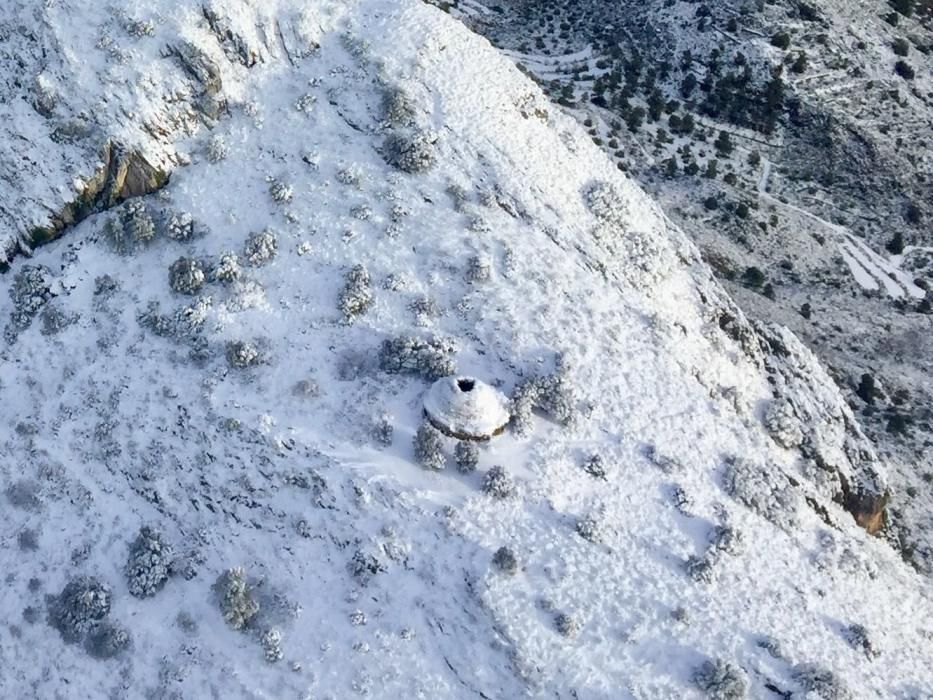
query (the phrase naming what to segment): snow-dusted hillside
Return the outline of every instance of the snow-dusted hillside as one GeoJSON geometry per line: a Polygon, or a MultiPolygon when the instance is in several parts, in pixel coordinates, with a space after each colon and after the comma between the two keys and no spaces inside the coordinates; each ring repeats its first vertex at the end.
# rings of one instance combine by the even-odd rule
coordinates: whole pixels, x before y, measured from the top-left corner
{"type": "Polygon", "coordinates": [[[3,150],[34,164],[3,179],[4,225],[16,255],[1,278],[0,413],[2,503],[0,697],[412,697],[451,698],[927,697],[933,688],[933,607],[928,584],[876,532],[888,497],[885,470],[817,359],[782,327],[749,323],[714,281],[692,245],[588,137],[504,57],[443,12],[414,0],[230,0],[192,9],[171,0],[135,5],[121,14],[97,3],[33,1],[3,6],[2,65],[21,65],[22,77],[6,86],[3,150]],[[512,427],[473,451],[424,425],[421,402],[433,379],[453,373],[485,381],[511,397],[512,427]],[[74,119],[91,127],[77,144],[50,136],[74,119]],[[37,229],[58,239],[32,251],[37,229]]]}

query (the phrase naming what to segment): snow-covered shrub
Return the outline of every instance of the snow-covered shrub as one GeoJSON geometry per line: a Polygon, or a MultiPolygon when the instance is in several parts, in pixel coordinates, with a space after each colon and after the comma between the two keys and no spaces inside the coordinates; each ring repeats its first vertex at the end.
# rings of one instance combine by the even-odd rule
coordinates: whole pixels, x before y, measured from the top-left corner
{"type": "Polygon", "coordinates": [[[371,207],[365,204],[360,204],[351,208],[350,213],[352,217],[360,221],[367,221],[373,218],[373,211],[371,207]]]}
{"type": "Polygon", "coordinates": [[[244,251],[244,256],[248,263],[254,267],[258,267],[266,264],[275,258],[277,253],[278,242],[276,234],[268,228],[262,231],[252,233],[247,239],[244,251]]]}
{"type": "Polygon", "coordinates": [[[238,256],[232,252],[226,252],[220,255],[219,261],[214,269],[213,274],[215,280],[224,283],[231,283],[237,281],[240,277],[241,273],[241,269],[238,256]]]}
{"type": "Polygon", "coordinates": [[[52,274],[46,266],[27,264],[22,266],[14,276],[8,293],[13,303],[13,310],[11,316],[11,330],[14,335],[28,327],[34,317],[52,297],[52,287],[53,279],[52,274]]]}
{"type": "Polygon", "coordinates": [[[467,281],[472,284],[480,284],[490,280],[492,273],[492,266],[489,257],[484,255],[477,255],[469,258],[467,265],[466,276],[467,281]]]}
{"type": "Polygon", "coordinates": [[[495,553],[492,560],[493,565],[499,570],[511,576],[517,573],[519,567],[517,558],[512,550],[505,546],[501,546],[495,553]]]}
{"type": "Polygon", "coordinates": [[[109,220],[105,226],[104,231],[106,237],[114,251],[121,255],[128,255],[134,253],[154,239],[156,231],[155,223],[145,204],[138,199],[127,202],[119,211],[118,216],[109,220]]]}
{"type": "Polygon", "coordinates": [[[479,459],[479,449],[475,442],[469,441],[459,441],[455,448],[455,459],[459,472],[466,474],[474,472],[477,467],[479,459]]]}
{"type": "Polygon", "coordinates": [[[475,215],[469,218],[468,230],[475,233],[487,233],[492,230],[491,226],[483,216],[479,215],[475,215]]]}
{"type": "Polygon", "coordinates": [[[766,429],[773,440],[783,447],[790,449],[801,446],[804,438],[800,423],[796,416],[790,403],[784,400],[771,401],[766,410],[763,421],[766,429]]]}
{"type": "Polygon", "coordinates": [[[554,619],[556,631],[564,637],[570,639],[575,638],[579,633],[581,629],[581,625],[579,621],[575,616],[563,612],[557,614],[554,619]]]}
{"type": "Polygon", "coordinates": [[[282,636],[281,631],[274,627],[267,630],[261,635],[260,642],[263,649],[265,660],[271,663],[275,663],[283,658],[283,653],[281,647],[282,636]]]}
{"type": "Polygon", "coordinates": [[[718,659],[714,661],[707,660],[694,672],[693,679],[694,684],[711,700],[739,700],[746,697],[747,683],[746,677],[743,671],[737,667],[718,659]]]}
{"type": "Polygon", "coordinates": [[[175,293],[192,295],[197,293],[204,285],[206,276],[200,262],[194,258],[180,257],[169,267],[169,281],[170,287],[175,293]]]}
{"type": "Polygon", "coordinates": [[[605,182],[597,182],[588,188],[584,194],[585,202],[592,213],[603,222],[617,226],[623,226],[629,220],[629,209],[626,198],[622,192],[613,185],[605,182]]]}
{"type": "Polygon", "coordinates": [[[274,201],[281,204],[291,202],[294,193],[293,187],[289,184],[274,178],[269,178],[269,193],[274,201]]]}
{"type": "Polygon", "coordinates": [[[512,428],[520,435],[526,435],[532,426],[531,418],[534,409],[540,410],[554,420],[563,425],[568,425],[575,419],[577,398],[575,388],[569,376],[569,367],[565,359],[559,358],[557,370],[553,374],[533,377],[519,384],[514,391],[511,401],[512,428]]]}
{"type": "Polygon", "coordinates": [[[674,506],[682,515],[690,515],[690,509],[693,505],[693,500],[689,494],[680,486],[676,486],[671,493],[671,499],[674,506]]]}
{"type": "Polygon", "coordinates": [[[442,433],[426,420],[420,426],[414,437],[413,443],[415,456],[418,462],[426,468],[434,470],[444,469],[446,465],[446,458],[443,451],[444,443],[442,433]]]}
{"type": "Polygon", "coordinates": [[[796,502],[786,477],[775,467],[773,471],[749,459],[737,457],[727,461],[725,469],[723,482],[726,493],[772,522],[781,526],[790,526],[796,520],[796,502]]]}
{"type": "Polygon", "coordinates": [[[712,530],[709,536],[709,546],[708,551],[711,553],[724,553],[735,556],[741,552],[743,540],[741,532],[729,526],[717,525],[712,530]]]}
{"type": "Polygon", "coordinates": [[[769,636],[764,636],[756,641],[756,645],[768,652],[769,655],[776,659],[784,659],[785,657],[781,643],[777,638],[769,636]]]}
{"type": "Polygon", "coordinates": [[[117,656],[130,647],[131,639],[129,632],[123,625],[109,621],[104,621],[94,627],[88,635],[85,641],[85,648],[90,655],[99,659],[110,659],[117,656]]]}
{"type": "Polygon", "coordinates": [[[607,470],[605,462],[601,455],[597,453],[586,458],[583,463],[583,470],[588,474],[594,478],[603,480],[607,480],[607,470]]]}
{"type": "Polygon", "coordinates": [[[409,309],[415,314],[415,323],[420,326],[425,326],[429,325],[431,319],[440,316],[441,312],[440,308],[434,300],[428,297],[421,297],[414,299],[409,305],[409,309]]]}
{"type": "Polygon", "coordinates": [[[296,112],[297,111],[304,114],[311,114],[317,101],[317,97],[312,93],[306,93],[296,100],[295,105],[296,112]]]}
{"type": "Polygon", "coordinates": [[[372,433],[374,438],[378,445],[385,447],[391,446],[394,438],[394,427],[391,416],[387,413],[383,413],[374,424],[372,433]]]}
{"type": "Polygon", "coordinates": [[[40,313],[41,329],[42,334],[48,336],[55,335],[76,322],[79,318],[78,314],[65,312],[59,305],[53,303],[46,306],[40,313]]]}
{"type": "Polygon", "coordinates": [[[844,683],[832,671],[810,663],[803,663],[793,667],[791,671],[794,680],[808,697],[814,697],[823,700],[851,700],[851,693],[844,683]]]}
{"type": "Polygon", "coordinates": [[[231,367],[238,369],[245,369],[257,366],[262,363],[262,355],[258,348],[252,343],[244,341],[232,341],[227,343],[225,353],[226,360],[231,367]]]}
{"type": "Polygon", "coordinates": [[[351,166],[340,170],[336,174],[336,179],[339,183],[357,188],[359,188],[362,182],[362,172],[358,166],[351,166]]]}
{"type": "Polygon", "coordinates": [[[354,553],[348,565],[348,569],[353,577],[362,585],[366,585],[370,581],[372,577],[384,572],[387,570],[385,564],[381,561],[372,553],[357,549],[354,553]]]}
{"type": "Polygon", "coordinates": [[[48,609],[48,623],[59,632],[67,642],[78,642],[109,614],[111,605],[111,591],[95,577],[82,576],[69,581],[58,596],[50,599],[48,609]]]}
{"type": "Polygon", "coordinates": [[[208,141],[206,150],[209,161],[215,163],[225,160],[229,153],[229,149],[224,138],[221,134],[214,134],[208,141]]]}
{"type": "Polygon", "coordinates": [[[710,583],[713,579],[715,560],[705,554],[700,556],[694,555],[689,556],[684,565],[685,572],[695,581],[699,583],[710,583]]]}
{"type": "Polygon", "coordinates": [[[173,550],[170,544],[165,542],[160,532],[145,525],[140,531],[136,539],[130,546],[128,559],[125,570],[129,592],[135,597],[144,598],[153,596],[163,587],[168,579],[173,558],[173,550]]]}
{"type": "Polygon", "coordinates": [[[217,595],[219,605],[225,621],[235,630],[241,630],[246,627],[259,611],[260,607],[258,602],[255,598],[251,587],[248,583],[243,568],[237,567],[229,569],[219,576],[214,585],[214,590],[217,595]]]}
{"type": "Polygon", "coordinates": [[[352,322],[355,318],[363,314],[372,306],[374,299],[371,277],[365,266],[358,264],[353,267],[346,276],[345,283],[338,300],[338,308],[348,321],[352,322]]]}
{"type": "Polygon", "coordinates": [[[391,87],[384,92],[382,103],[382,112],[384,121],[393,127],[398,128],[406,127],[410,126],[414,123],[416,114],[414,106],[411,100],[405,92],[400,87],[391,87]]]}
{"type": "Polygon", "coordinates": [[[411,132],[398,132],[391,135],[384,144],[384,158],[388,164],[404,172],[415,174],[426,172],[432,168],[436,161],[436,154],[435,149],[436,137],[423,131],[413,131],[411,132]]]}
{"type": "Polygon", "coordinates": [[[507,499],[513,497],[517,492],[517,488],[515,482],[502,466],[497,465],[489,469],[484,478],[482,488],[484,493],[498,499],[507,499]]]}
{"type": "Polygon", "coordinates": [[[351,625],[356,626],[363,626],[367,624],[367,620],[366,616],[364,612],[360,610],[355,610],[350,616],[350,621],[351,625]]]}
{"type": "Polygon", "coordinates": [[[188,241],[195,237],[199,230],[191,214],[187,212],[173,212],[165,225],[165,232],[169,239],[183,242],[188,241]]]}
{"type": "Polygon", "coordinates": [[[141,38],[155,35],[155,24],[151,19],[139,20],[127,18],[124,22],[124,30],[131,36],[137,38],[141,38]]]}
{"type": "Polygon", "coordinates": [[[602,541],[603,535],[603,524],[601,518],[595,514],[588,514],[578,519],[575,526],[576,532],[583,538],[591,542],[598,543],[602,541]]]}
{"type": "Polygon", "coordinates": [[[380,370],[390,373],[415,373],[430,381],[453,375],[456,371],[456,365],[452,357],[456,349],[454,343],[446,339],[438,338],[421,339],[408,336],[385,340],[381,345],[378,358],[380,370]]]}
{"type": "Polygon", "coordinates": [[[843,630],[843,635],[847,642],[854,648],[860,650],[870,659],[877,657],[880,653],[871,640],[868,630],[862,624],[851,624],[843,630]]]}

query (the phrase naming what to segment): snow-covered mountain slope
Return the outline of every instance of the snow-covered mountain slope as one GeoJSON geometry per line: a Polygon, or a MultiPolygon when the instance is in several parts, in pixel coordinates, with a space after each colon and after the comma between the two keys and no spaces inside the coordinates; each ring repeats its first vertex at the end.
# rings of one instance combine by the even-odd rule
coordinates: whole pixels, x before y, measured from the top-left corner
{"type": "Polygon", "coordinates": [[[83,190],[81,214],[91,214],[29,257],[19,253],[2,278],[0,694],[5,697],[924,697],[933,689],[933,605],[928,584],[884,541],[867,533],[878,529],[888,495],[883,469],[834,385],[810,353],[781,326],[751,325],[712,279],[693,247],[570,119],[494,49],[439,10],[412,0],[229,1],[193,10],[169,0],[114,13],[95,2],[18,3],[0,12],[40,46],[60,98],[50,117],[10,101],[7,132],[26,134],[42,167],[4,180],[17,231],[28,232],[40,208],[72,202],[71,191],[83,190]],[[422,399],[434,379],[451,373],[477,378],[511,396],[512,426],[477,453],[423,425],[422,399]],[[83,161],[69,145],[36,135],[43,120],[81,109],[123,158],[83,161]],[[59,184],[104,173],[99,192],[59,184]],[[123,196],[155,191],[113,207],[123,196]]]}

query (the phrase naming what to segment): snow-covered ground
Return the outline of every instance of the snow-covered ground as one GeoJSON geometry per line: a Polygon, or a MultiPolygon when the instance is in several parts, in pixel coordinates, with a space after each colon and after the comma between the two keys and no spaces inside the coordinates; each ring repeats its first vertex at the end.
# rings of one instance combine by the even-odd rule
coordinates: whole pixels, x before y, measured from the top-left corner
{"type": "MultiPolygon", "coordinates": [[[[103,108],[99,122],[124,126],[110,135],[175,172],[160,192],[91,217],[30,257],[18,256],[0,280],[5,345],[0,346],[0,522],[3,526],[0,650],[0,697],[594,698],[784,697],[928,697],[933,690],[933,602],[925,580],[834,502],[857,489],[882,496],[885,474],[836,389],[812,356],[780,329],[752,328],[716,284],[692,245],[569,117],[559,112],[508,60],[443,12],[414,0],[229,1],[205,15],[172,0],[141,4],[122,20],[93,2],[18,4],[41,17],[55,78],[103,108]],[[425,470],[412,449],[431,377],[400,373],[384,341],[409,336],[434,343],[432,362],[416,361],[428,376],[440,366],[483,380],[512,396],[523,425],[481,445],[475,472],[456,468],[454,439],[442,438],[446,470],[425,470]],[[141,599],[127,560],[142,525],[154,526],[175,552],[165,586],[150,559],[140,564],[154,595],[141,599]],[[92,616],[78,638],[64,639],[62,609],[79,617],[94,605],[59,595],[78,576],[96,577],[109,591],[109,629],[92,616]],[[195,81],[166,48],[184,40],[217,67],[222,86],[218,119],[203,127],[204,76],[195,81]],[[231,567],[243,567],[250,591],[237,598],[242,629],[214,583],[231,567]]],[[[24,177],[21,197],[43,202],[24,177]]]]}

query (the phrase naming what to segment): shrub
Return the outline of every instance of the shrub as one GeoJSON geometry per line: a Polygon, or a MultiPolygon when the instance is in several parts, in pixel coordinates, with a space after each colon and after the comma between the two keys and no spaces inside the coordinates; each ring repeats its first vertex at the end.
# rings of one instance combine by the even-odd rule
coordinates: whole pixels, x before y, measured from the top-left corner
{"type": "Polygon", "coordinates": [[[50,600],[48,611],[48,623],[59,632],[66,641],[73,643],[79,641],[109,614],[111,606],[111,591],[95,577],[82,576],[69,581],[58,596],[50,600]]]}
{"type": "Polygon", "coordinates": [[[131,638],[127,629],[120,624],[108,621],[104,621],[94,627],[85,640],[85,648],[90,655],[99,659],[110,659],[116,657],[131,646],[131,638]]]}
{"type": "Polygon", "coordinates": [[[412,373],[417,374],[431,381],[455,374],[456,366],[452,356],[456,348],[451,341],[439,338],[421,339],[404,336],[385,340],[381,345],[378,357],[380,369],[389,373],[412,373]]]}
{"type": "Polygon", "coordinates": [[[796,514],[796,502],[785,477],[776,468],[774,473],[757,463],[745,458],[733,458],[727,462],[724,474],[724,488],[729,495],[774,523],[780,525],[786,525],[794,521],[796,514]]]}
{"type": "Polygon", "coordinates": [[[569,375],[569,364],[562,355],[557,361],[557,370],[551,375],[533,377],[518,385],[513,393],[511,401],[512,428],[518,435],[527,435],[531,428],[531,418],[534,409],[540,410],[562,425],[569,425],[576,418],[576,391],[569,375]]]}
{"type": "Polygon", "coordinates": [[[906,57],[909,52],[910,45],[908,41],[901,37],[897,37],[892,43],[892,49],[896,56],[906,57]]]}
{"type": "Polygon", "coordinates": [[[263,358],[259,350],[254,344],[243,341],[232,341],[227,343],[225,352],[225,356],[228,363],[232,368],[243,369],[254,367],[262,363],[263,358]]]}
{"type": "Polygon", "coordinates": [[[353,577],[362,585],[366,585],[370,581],[373,576],[383,573],[387,570],[385,565],[373,554],[357,549],[348,565],[348,569],[353,577]]]}
{"type": "Polygon", "coordinates": [[[852,696],[845,684],[831,671],[811,663],[803,663],[793,667],[791,672],[794,680],[810,698],[811,693],[822,700],[851,700],[852,696]]]}
{"type": "Polygon", "coordinates": [[[12,331],[18,332],[23,330],[29,326],[33,318],[53,296],[51,291],[53,279],[51,271],[47,267],[39,265],[26,264],[15,274],[12,284],[9,289],[9,294],[14,307],[11,316],[12,331]]]}
{"type": "Polygon", "coordinates": [[[340,170],[336,174],[336,178],[339,183],[358,188],[362,182],[362,173],[358,167],[354,166],[351,166],[340,170]]]}
{"type": "Polygon", "coordinates": [[[348,322],[352,322],[355,318],[365,313],[372,306],[374,299],[371,277],[365,266],[358,264],[351,269],[345,278],[345,285],[339,296],[338,308],[348,322]]]}
{"type": "Polygon", "coordinates": [[[737,700],[746,697],[747,682],[744,672],[735,666],[718,659],[714,661],[706,661],[694,672],[693,679],[694,684],[711,700],[737,700]]]}
{"type": "Polygon", "coordinates": [[[411,132],[398,132],[391,135],[386,141],[384,147],[384,158],[388,164],[404,172],[414,174],[422,173],[431,169],[436,161],[436,137],[423,131],[415,131],[411,132]]]}
{"type": "Polygon", "coordinates": [[[219,261],[214,269],[213,274],[215,280],[224,283],[231,283],[237,281],[240,277],[241,273],[241,269],[238,256],[232,252],[221,253],[219,261]]]}
{"type": "Polygon", "coordinates": [[[622,192],[615,186],[605,182],[597,182],[586,190],[584,194],[586,205],[596,218],[605,223],[617,226],[623,226],[629,221],[629,209],[627,201],[622,192]]]}
{"type": "Polygon", "coordinates": [[[575,526],[575,530],[580,536],[589,541],[594,543],[598,543],[602,541],[603,533],[603,527],[601,519],[592,513],[578,519],[575,526]]]}
{"type": "Polygon", "coordinates": [[[583,468],[586,473],[595,478],[603,480],[607,480],[607,471],[605,463],[601,455],[599,454],[593,454],[586,459],[583,464],[583,468]]]}
{"type": "Polygon", "coordinates": [[[200,262],[194,258],[180,257],[169,268],[169,285],[174,293],[193,295],[197,293],[204,285],[206,277],[200,262]]]}
{"type": "Polygon", "coordinates": [[[455,459],[459,472],[466,474],[474,472],[477,467],[479,459],[479,448],[474,442],[468,441],[459,441],[455,448],[455,459]]]}
{"type": "Polygon", "coordinates": [[[173,548],[163,540],[161,533],[149,527],[142,527],[135,541],[130,546],[128,559],[125,570],[129,592],[135,597],[144,598],[153,596],[163,587],[168,579],[173,556],[173,548]]]}
{"type": "Polygon", "coordinates": [[[383,96],[382,107],[383,119],[393,127],[397,128],[408,127],[414,123],[416,115],[414,106],[408,95],[401,88],[395,87],[387,89],[383,96]]]}
{"type": "Polygon", "coordinates": [[[392,445],[394,434],[394,428],[391,416],[387,413],[383,413],[376,422],[373,428],[373,436],[379,446],[387,447],[392,445]]]}
{"type": "Polygon", "coordinates": [[[109,220],[105,227],[105,234],[112,248],[120,255],[130,255],[149,243],[154,239],[156,230],[154,221],[144,203],[139,200],[131,200],[120,209],[117,217],[109,220]]]}
{"type": "Polygon", "coordinates": [[[444,469],[446,465],[446,458],[443,451],[444,444],[442,433],[427,421],[424,421],[416,433],[413,441],[415,457],[420,464],[426,468],[434,470],[444,469]]]}
{"type": "Polygon", "coordinates": [[[801,446],[804,438],[800,422],[797,418],[790,403],[785,400],[776,400],[771,402],[766,409],[763,421],[766,429],[774,441],[786,448],[791,449],[801,446]]]}
{"type": "Polygon", "coordinates": [[[501,546],[495,553],[492,560],[493,565],[500,571],[510,576],[516,574],[519,568],[517,559],[513,551],[505,546],[501,546]]]}
{"type": "Polygon", "coordinates": [[[246,580],[245,573],[242,568],[237,567],[229,569],[220,575],[214,585],[214,590],[218,597],[219,606],[225,620],[234,630],[241,630],[246,627],[259,611],[260,607],[253,595],[252,589],[246,580]]]}
{"type": "Polygon", "coordinates": [[[906,80],[913,80],[915,77],[915,71],[905,60],[898,60],[895,64],[895,73],[902,78],[906,80]]]}
{"type": "Polygon", "coordinates": [[[229,150],[223,136],[219,134],[215,134],[209,139],[206,150],[208,160],[213,163],[219,162],[227,158],[229,150]]]}
{"type": "Polygon", "coordinates": [[[277,237],[275,233],[268,228],[262,231],[252,233],[248,238],[245,245],[245,258],[250,265],[258,267],[266,264],[275,258],[277,253],[277,237]]]}
{"type": "Polygon", "coordinates": [[[273,200],[277,203],[283,204],[291,202],[294,192],[293,187],[289,184],[274,178],[269,180],[269,192],[273,200]]]}
{"type": "Polygon", "coordinates": [[[517,492],[517,488],[515,483],[502,466],[493,466],[486,474],[483,481],[482,489],[484,493],[498,499],[507,499],[513,497],[517,492]]]}
{"type": "Polygon", "coordinates": [[[868,631],[863,625],[857,624],[853,624],[843,630],[843,635],[848,643],[854,648],[863,651],[867,658],[872,659],[877,657],[880,653],[874,645],[871,639],[868,631]]]}
{"type": "Polygon", "coordinates": [[[488,256],[477,255],[471,257],[468,261],[467,265],[466,278],[469,283],[474,284],[480,284],[489,281],[491,277],[491,262],[488,256]]]}
{"type": "Polygon", "coordinates": [[[559,613],[554,617],[555,627],[559,634],[566,638],[575,638],[579,633],[581,629],[581,625],[579,621],[576,617],[566,613],[559,613]]]}
{"type": "Polygon", "coordinates": [[[264,652],[265,660],[271,663],[277,662],[283,658],[283,653],[281,647],[282,634],[279,629],[273,627],[267,630],[261,635],[260,642],[264,652]]]}
{"type": "Polygon", "coordinates": [[[772,46],[785,50],[789,48],[790,44],[790,35],[786,32],[781,31],[773,35],[771,41],[772,46]]]}
{"type": "Polygon", "coordinates": [[[713,573],[715,561],[711,558],[705,555],[697,556],[692,554],[685,562],[684,567],[687,574],[695,581],[702,583],[710,583],[713,579],[713,573]]]}

